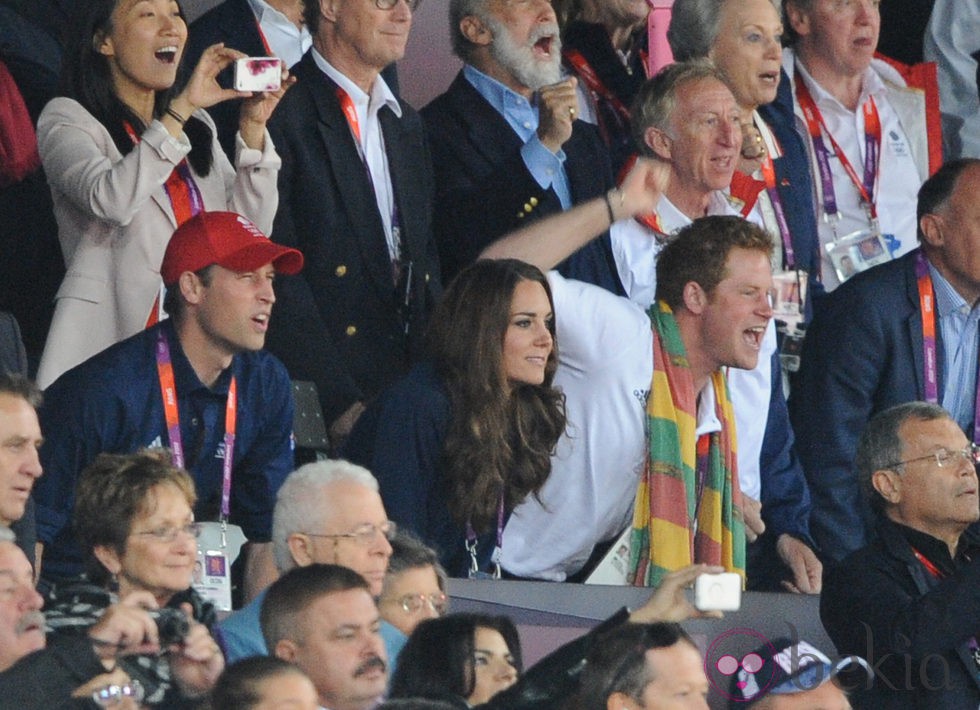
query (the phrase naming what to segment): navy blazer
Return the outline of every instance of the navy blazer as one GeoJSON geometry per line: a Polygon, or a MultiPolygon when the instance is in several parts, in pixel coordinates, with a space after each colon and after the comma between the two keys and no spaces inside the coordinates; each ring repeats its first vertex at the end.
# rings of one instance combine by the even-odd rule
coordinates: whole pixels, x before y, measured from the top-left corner
{"type": "MultiPolygon", "coordinates": [[[[435,226],[444,276],[447,280],[463,267],[475,260],[483,249],[499,237],[522,226],[528,220],[558,213],[563,209],[554,189],[543,190],[526,167],[521,154],[523,142],[497,110],[489,104],[460,72],[446,92],[421,110],[433,155],[438,198],[435,226]]],[[[577,204],[602,195],[614,185],[609,154],[595,127],[582,121],[574,121],[572,135],[562,148],[567,157],[564,166],[569,181],[573,204],[577,204]]],[[[606,233],[580,250],[558,268],[564,275],[599,285],[619,295],[624,295],[606,233]]]]}
{"type": "MultiPolygon", "coordinates": [[[[257,21],[248,0],[226,0],[201,16],[190,25],[187,45],[181,68],[189,77],[204,51],[213,44],[222,42],[228,47],[242,52],[251,57],[262,57],[268,54],[260,34],[257,21]]],[[[207,108],[218,129],[219,142],[234,165],[235,136],[238,130],[241,99],[231,99],[207,108]]],[[[383,71],[382,75],[394,93],[398,94],[396,66],[392,64],[383,71]]],[[[232,88],[233,70],[229,67],[219,75],[219,84],[225,88],[232,88]]]]}
{"type": "Polygon", "coordinates": [[[431,223],[434,190],[430,157],[421,121],[411,107],[401,101],[402,118],[383,107],[379,115],[401,227],[403,257],[412,261],[409,307],[404,308],[405,290],[394,286],[383,226],[372,186],[336,95],[337,85],[319,70],[309,51],[292,70],[299,80],[283,99],[269,123],[270,133],[284,163],[279,175],[279,208],[271,237],[276,241],[302,250],[306,260],[301,275],[277,278],[277,298],[266,346],[285,363],[293,379],[310,380],[316,383],[328,425],[356,401],[366,401],[404,374],[419,348],[427,314],[440,292],[440,272],[431,223]]]}
{"type": "MultiPolygon", "coordinates": [[[[870,416],[893,405],[924,398],[922,324],[915,271],[916,250],[899,259],[858,274],[825,297],[806,334],[799,377],[790,398],[790,410],[800,456],[812,495],[811,531],[825,557],[837,561],[866,544],[872,530],[870,508],[862,496],[854,467],[857,444],[870,416]]],[[[939,363],[943,362],[942,342],[937,333],[939,363]]],[[[943,375],[940,364],[939,391],[943,392],[943,375]]]]}

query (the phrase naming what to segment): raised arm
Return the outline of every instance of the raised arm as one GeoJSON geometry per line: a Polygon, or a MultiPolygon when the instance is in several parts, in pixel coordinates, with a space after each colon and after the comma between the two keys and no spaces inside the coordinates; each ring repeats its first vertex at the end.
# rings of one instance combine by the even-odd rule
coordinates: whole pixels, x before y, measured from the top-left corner
{"type": "Polygon", "coordinates": [[[641,158],[626,177],[621,186],[610,191],[600,198],[596,198],[563,213],[539,220],[498,240],[486,248],[479,256],[492,259],[515,258],[532,264],[543,270],[549,270],[610,227],[613,222],[653,211],[667,185],[669,169],[665,164],[641,158]]]}

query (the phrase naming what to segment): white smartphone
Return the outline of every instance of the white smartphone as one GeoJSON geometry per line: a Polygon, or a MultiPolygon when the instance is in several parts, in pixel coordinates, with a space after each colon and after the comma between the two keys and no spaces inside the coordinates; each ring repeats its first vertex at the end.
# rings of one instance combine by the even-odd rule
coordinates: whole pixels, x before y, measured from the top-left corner
{"type": "Polygon", "coordinates": [[[281,61],[275,57],[248,57],[234,61],[234,89],[240,91],[260,92],[277,91],[281,86],[281,61]]]}

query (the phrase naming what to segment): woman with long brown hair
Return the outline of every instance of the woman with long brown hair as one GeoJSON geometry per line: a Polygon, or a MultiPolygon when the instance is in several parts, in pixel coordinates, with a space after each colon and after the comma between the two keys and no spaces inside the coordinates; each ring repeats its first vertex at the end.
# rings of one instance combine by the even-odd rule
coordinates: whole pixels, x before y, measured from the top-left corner
{"type": "Polygon", "coordinates": [[[443,564],[451,576],[499,576],[498,558],[504,524],[514,506],[541,489],[550,472],[550,456],[565,426],[564,397],[552,386],[557,360],[550,289],[542,271],[518,260],[479,261],[466,268],[453,280],[431,318],[428,335],[428,359],[380,397],[360,419],[347,445],[347,456],[369,468],[378,479],[389,518],[415,532],[438,551],[443,564]]]}

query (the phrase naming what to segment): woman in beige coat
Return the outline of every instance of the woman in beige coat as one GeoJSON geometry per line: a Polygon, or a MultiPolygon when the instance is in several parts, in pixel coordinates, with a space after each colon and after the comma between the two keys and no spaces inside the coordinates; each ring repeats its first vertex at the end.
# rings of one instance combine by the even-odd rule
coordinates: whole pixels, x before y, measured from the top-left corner
{"type": "Polygon", "coordinates": [[[61,95],[45,106],[38,123],[39,148],[51,189],[67,273],[56,297],[56,309],[38,373],[38,384],[44,388],[64,372],[162,317],[159,267],[169,238],[177,225],[201,211],[232,210],[251,218],[263,232],[270,234],[278,200],[276,184],[280,160],[264,127],[284,90],[254,95],[242,105],[234,168],[218,145],[214,124],[204,109],[221,101],[250,94],[221,88],[215,77],[243,54],[219,44],[206,50],[184,86],[174,86],[188,33],[183,14],[176,0],[82,0],[73,30],[76,35],[66,48],[61,95]]]}

